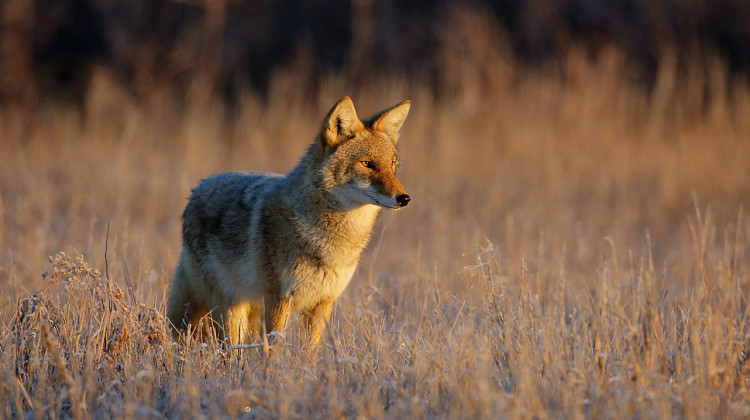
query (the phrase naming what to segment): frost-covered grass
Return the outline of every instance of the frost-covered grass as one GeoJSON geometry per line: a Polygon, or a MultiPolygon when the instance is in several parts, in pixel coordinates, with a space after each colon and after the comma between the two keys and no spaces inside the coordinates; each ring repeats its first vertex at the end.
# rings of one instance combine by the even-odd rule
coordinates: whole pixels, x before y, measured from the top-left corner
{"type": "Polygon", "coordinates": [[[750,194],[750,90],[746,84],[723,78],[715,68],[693,74],[665,64],[651,93],[629,83],[615,62],[592,63],[571,55],[563,77],[513,71],[497,80],[479,81],[457,70],[459,84],[437,101],[424,89],[389,79],[352,92],[332,77],[321,98],[301,100],[288,93],[263,102],[247,94],[231,119],[220,106],[195,100],[183,109],[159,92],[137,103],[101,72],[95,75],[83,112],[60,106],[44,107],[25,123],[9,110],[0,113],[0,287],[2,298],[0,337],[0,417],[190,418],[345,417],[440,418],[584,418],[750,417],[747,294],[750,289],[750,226],[746,208],[750,194]],[[362,116],[411,97],[414,107],[402,133],[403,182],[413,199],[407,209],[383,214],[352,283],[338,302],[317,364],[299,346],[295,323],[283,349],[267,360],[259,350],[228,351],[216,343],[177,345],[167,337],[164,316],[165,295],[180,247],[180,215],[191,187],[204,175],[228,169],[287,171],[304,151],[329,107],[344,93],[352,96],[362,116]]]}

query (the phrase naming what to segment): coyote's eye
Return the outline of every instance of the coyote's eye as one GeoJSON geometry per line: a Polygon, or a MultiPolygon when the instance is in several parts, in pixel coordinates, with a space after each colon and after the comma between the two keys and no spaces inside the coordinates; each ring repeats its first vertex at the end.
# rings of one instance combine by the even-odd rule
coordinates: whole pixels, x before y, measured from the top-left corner
{"type": "Polygon", "coordinates": [[[363,160],[359,162],[365,167],[370,169],[374,169],[374,165],[373,165],[372,161],[367,160],[363,160]]]}

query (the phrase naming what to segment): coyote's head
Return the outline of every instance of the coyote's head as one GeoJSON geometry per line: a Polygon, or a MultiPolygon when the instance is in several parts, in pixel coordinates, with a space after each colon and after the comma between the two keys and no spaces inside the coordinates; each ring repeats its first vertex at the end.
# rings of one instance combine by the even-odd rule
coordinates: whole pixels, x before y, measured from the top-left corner
{"type": "Polygon", "coordinates": [[[320,137],[325,157],[323,168],[323,181],[326,187],[343,207],[348,209],[368,204],[394,209],[406,206],[411,199],[396,175],[399,165],[399,156],[396,148],[400,129],[408,114],[411,102],[407,100],[378,114],[370,119],[363,122],[357,115],[352,100],[348,97],[344,97],[334,106],[325,119],[320,137]]]}

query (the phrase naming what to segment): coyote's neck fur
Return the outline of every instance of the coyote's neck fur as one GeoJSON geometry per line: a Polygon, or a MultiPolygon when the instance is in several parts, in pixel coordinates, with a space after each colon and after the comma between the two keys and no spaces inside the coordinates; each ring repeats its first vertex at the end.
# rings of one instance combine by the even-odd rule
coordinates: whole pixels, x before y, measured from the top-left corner
{"type": "Polygon", "coordinates": [[[286,176],[283,182],[287,192],[281,196],[294,211],[295,225],[300,233],[310,239],[314,238],[314,243],[330,253],[340,252],[347,250],[350,257],[358,257],[368,241],[371,232],[381,208],[375,205],[358,203],[354,205],[342,203],[337,199],[332,188],[326,187],[326,162],[330,157],[320,143],[316,142],[309,147],[307,152],[286,176]]]}

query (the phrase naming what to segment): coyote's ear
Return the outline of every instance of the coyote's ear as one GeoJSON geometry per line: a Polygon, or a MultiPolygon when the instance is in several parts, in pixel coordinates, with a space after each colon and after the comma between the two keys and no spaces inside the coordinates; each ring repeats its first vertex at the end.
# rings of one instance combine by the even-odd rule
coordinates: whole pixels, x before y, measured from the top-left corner
{"type": "Polygon", "coordinates": [[[379,115],[376,118],[372,126],[373,129],[385,132],[396,144],[398,140],[398,134],[409,112],[411,104],[411,100],[407,100],[391,108],[384,111],[379,115]]]}
{"type": "Polygon", "coordinates": [[[354,137],[359,131],[364,130],[364,125],[358,117],[351,98],[345,96],[335,105],[329,113],[324,121],[323,134],[323,138],[325,145],[334,148],[346,141],[354,137]]]}

